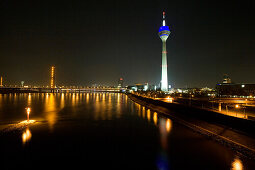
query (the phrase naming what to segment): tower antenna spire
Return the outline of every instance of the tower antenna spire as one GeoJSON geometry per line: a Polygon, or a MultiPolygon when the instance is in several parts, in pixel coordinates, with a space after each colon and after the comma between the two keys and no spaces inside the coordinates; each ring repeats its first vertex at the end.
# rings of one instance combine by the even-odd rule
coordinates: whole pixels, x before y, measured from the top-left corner
{"type": "Polygon", "coordinates": [[[167,25],[165,23],[165,11],[163,11],[163,19],[162,26],[163,26],[167,25]]]}

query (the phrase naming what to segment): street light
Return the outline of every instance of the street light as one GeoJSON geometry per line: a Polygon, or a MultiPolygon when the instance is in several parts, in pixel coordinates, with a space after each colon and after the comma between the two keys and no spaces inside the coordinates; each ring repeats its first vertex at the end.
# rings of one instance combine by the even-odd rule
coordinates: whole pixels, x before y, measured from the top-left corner
{"type": "Polygon", "coordinates": [[[26,108],[27,114],[27,122],[29,122],[29,117],[31,110],[31,108],[29,107],[26,108]]]}
{"type": "MultiPolygon", "coordinates": [[[[238,109],[239,107],[238,103],[237,105],[236,103],[235,108],[238,109]]],[[[236,111],[236,118],[237,116],[237,109],[236,111]]]]}

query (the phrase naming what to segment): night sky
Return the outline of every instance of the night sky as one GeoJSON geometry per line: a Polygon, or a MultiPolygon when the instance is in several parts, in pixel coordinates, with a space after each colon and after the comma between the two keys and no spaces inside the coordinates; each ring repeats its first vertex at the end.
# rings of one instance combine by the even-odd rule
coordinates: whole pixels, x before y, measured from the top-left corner
{"type": "Polygon", "coordinates": [[[56,77],[57,85],[89,85],[93,84],[112,85],[117,85],[118,78],[124,77],[124,85],[139,83],[159,84],[161,77],[161,41],[158,35],[158,30],[162,23],[162,10],[166,11],[166,22],[172,32],[167,42],[168,58],[168,78],[173,87],[215,87],[216,83],[222,81],[223,74],[227,73],[234,83],[255,83],[255,26],[254,1],[250,0],[228,1],[199,1],[195,0],[155,1],[122,0],[110,1],[83,1],[13,0],[0,0],[0,73],[4,78],[5,83],[12,84],[19,84],[24,79],[25,84],[42,85],[49,85],[49,74],[51,65],[56,66],[56,77]]]}

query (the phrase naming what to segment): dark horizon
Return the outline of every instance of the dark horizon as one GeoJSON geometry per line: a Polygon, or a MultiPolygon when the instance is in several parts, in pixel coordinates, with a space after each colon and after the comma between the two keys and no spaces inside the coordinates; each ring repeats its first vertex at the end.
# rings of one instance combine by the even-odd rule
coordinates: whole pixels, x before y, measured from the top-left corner
{"type": "Polygon", "coordinates": [[[232,81],[238,83],[255,83],[253,77],[255,70],[253,59],[255,52],[254,42],[255,34],[254,12],[252,8],[253,4],[251,0],[243,1],[213,1],[213,3],[202,1],[175,1],[171,2],[165,1],[150,2],[146,1],[122,1],[92,2],[78,1],[70,3],[63,2],[41,1],[36,2],[29,0],[21,2],[14,0],[12,1],[0,1],[0,20],[1,24],[0,33],[0,76],[4,76],[4,83],[13,84],[20,84],[21,80],[28,84],[49,85],[50,79],[50,68],[53,64],[56,68],[56,85],[81,85],[88,86],[93,84],[116,85],[119,78],[124,77],[124,85],[131,85],[135,83],[159,84],[161,77],[161,41],[158,35],[158,30],[161,24],[163,10],[166,10],[166,24],[170,27],[171,33],[167,41],[168,63],[168,75],[169,83],[174,87],[213,87],[223,79],[223,74],[228,74],[232,81]]]}

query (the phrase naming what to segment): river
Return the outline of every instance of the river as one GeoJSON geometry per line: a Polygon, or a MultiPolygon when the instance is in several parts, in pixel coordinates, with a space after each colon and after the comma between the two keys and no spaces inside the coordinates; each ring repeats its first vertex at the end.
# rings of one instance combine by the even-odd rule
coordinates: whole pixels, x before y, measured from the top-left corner
{"type": "Polygon", "coordinates": [[[55,94],[51,93],[23,93],[19,94],[0,94],[0,131],[1,169],[11,169],[24,167],[28,169],[44,168],[51,169],[55,168],[74,169],[151,169],[236,169],[255,169],[255,163],[247,158],[242,156],[229,148],[193,131],[169,118],[133,102],[124,94],[118,93],[59,93],[55,94]],[[24,126],[19,122],[24,122],[27,118],[26,109],[28,107],[32,108],[28,118],[37,122],[24,126]]]}

